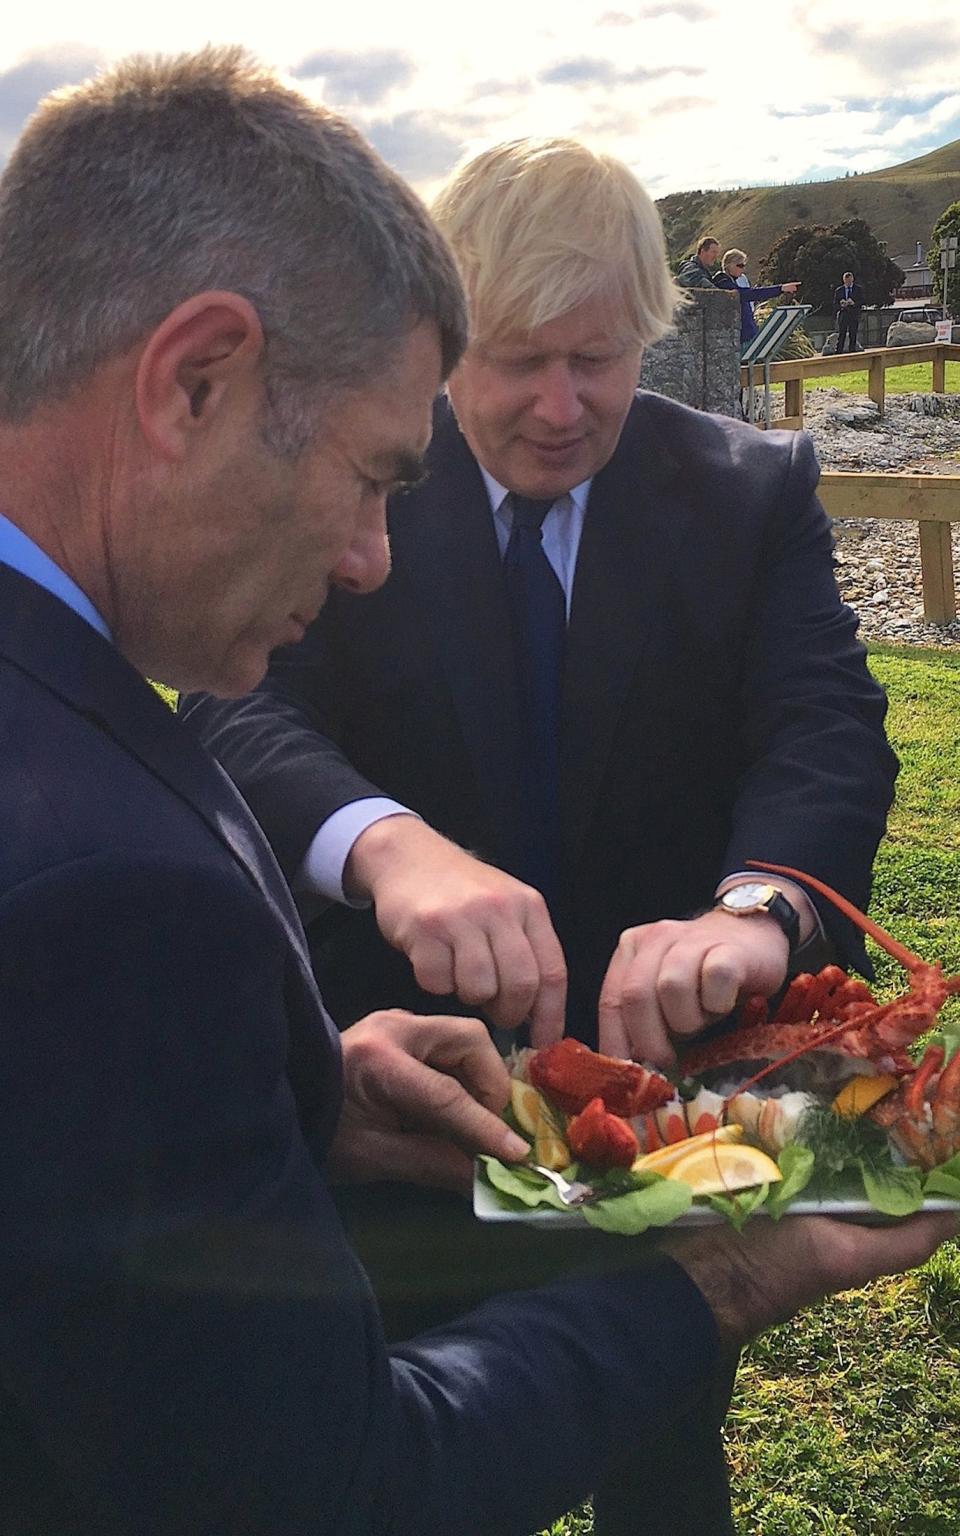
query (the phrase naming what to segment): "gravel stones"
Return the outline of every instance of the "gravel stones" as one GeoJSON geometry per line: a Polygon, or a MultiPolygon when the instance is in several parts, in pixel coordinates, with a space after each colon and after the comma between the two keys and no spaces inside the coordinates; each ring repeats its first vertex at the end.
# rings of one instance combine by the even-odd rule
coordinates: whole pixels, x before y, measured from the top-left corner
{"type": "MultiPolygon", "coordinates": [[[[814,442],[823,469],[960,475],[960,396],[887,396],[883,419],[872,401],[832,388],[809,391],[805,397],[805,425],[814,442]],[[840,418],[852,406],[865,412],[856,426],[840,418]],[[919,400],[947,402],[944,410],[913,404],[919,400]]],[[[960,646],[960,620],[943,627],[924,621],[918,524],[881,519],[846,519],[835,521],[837,579],[844,599],[859,612],[863,639],[950,648],[960,646]]],[[[960,572],[960,524],[951,526],[955,569],[960,572]]]]}

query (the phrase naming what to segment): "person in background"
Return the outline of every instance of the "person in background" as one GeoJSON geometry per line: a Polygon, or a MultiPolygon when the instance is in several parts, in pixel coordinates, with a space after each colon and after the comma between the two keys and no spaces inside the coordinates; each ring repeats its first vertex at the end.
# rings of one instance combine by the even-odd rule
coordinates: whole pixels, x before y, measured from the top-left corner
{"type": "Polygon", "coordinates": [[[741,353],[758,332],[753,309],[753,304],[785,294],[794,296],[801,285],[795,281],[762,287],[752,287],[746,279],[745,269],[747,260],[745,252],[735,248],[726,252],[722,259],[722,270],[711,279],[716,287],[722,289],[737,289],[739,293],[741,316],[740,347],[741,353]]]}
{"type": "MultiPolygon", "coordinates": [[[[668,328],[677,302],[655,207],[626,166],[570,140],[524,141],[490,148],[455,171],[433,209],[460,262],[471,306],[471,343],[437,406],[426,481],[389,504],[392,573],[381,591],[362,598],[338,590],[300,644],[276,653],[264,684],[245,699],[189,698],[181,708],[253,807],[308,915],[316,973],[341,1024],[393,999],[417,1011],[483,1008],[494,1024],[511,1028],[529,1016],[538,1045],[563,1028],[615,1054],[671,1062],[677,1043],[730,1010],[741,991],[776,991],[789,968],[816,968],[825,949],[816,911],[796,884],[759,893],[744,860],[760,857],[810,870],[864,906],[896,768],[882,729],[884,703],[835,587],[829,526],[815,496],[817,466],[804,436],[761,433],[635,389],[642,351],[668,328]],[[536,608],[517,604],[519,556],[536,608]]],[[[543,1269],[597,1256],[507,1226],[479,1228],[467,1203],[430,1194],[407,1198],[394,1187],[341,1202],[399,1339],[543,1269]]],[[[632,1531],[642,1504],[650,1536],[724,1530],[729,1525],[719,1396],[605,1479],[594,1502],[598,1533],[632,1531]]],[[[836,955],[863,964],[859,939],[827,908],[823,918],[836,955]]]]}
{"type": "Polygon", "coordinates": [[[700,240],[695,254],[687,258],[679,268],[676,279],[678,286],[685,289],[713,287],[713,270],[716,266],[720,253],[720,243],[715,237],[707,235],[700,240]]]}
{"type": "Polygon", "coordinates": [[[843,272],[842,281],[834,291],[833,305],[837,330],[837,354],[842,353],[844,349],[844,340],[848,342],[848,352],[857,351],[857,337],[861,312],[865,303],[865,295],[862,286],[856,282],[853,271],[843,272]]]}

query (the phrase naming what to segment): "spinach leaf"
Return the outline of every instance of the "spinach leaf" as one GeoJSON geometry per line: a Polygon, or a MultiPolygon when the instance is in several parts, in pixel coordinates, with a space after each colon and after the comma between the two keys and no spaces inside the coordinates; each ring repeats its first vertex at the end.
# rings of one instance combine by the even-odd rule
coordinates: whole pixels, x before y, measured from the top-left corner
{"type": "Polygon", "coordinates": [[[737,1231],[741,1231],[749,1217],[765,1203],[770,1187],[765,1183],[758,1186],[730,1195],[718,1194],[705,1197],[709,1206],[727,1219],[737,1231]]]}
{"type": "Polygon", "coordinates": [[[782,1181],[771,1186],[764,1210],[777,1221],[796,1197],[808,1184],[813,1177],[815,1165],[814,1153],[810,1148],[796,1143],[789,1143],[780,1153],[777,1160],[782,1176],[782,1181]]]}
{"type": "Polygon", "coordinates": [[[638,1235],[650,1227],[668,1225],[692,1205],[692,1192],[689,1186],[677,1181],[657,1177],[648,1186],[582,1208],[583,1215],[590,1224],[604,1231],[626,1235],[638,1235]]]}
{"type": "Polygon", "coordinates": [[[960,1154],[958,1154],[934,1169],[927,1176],[924,1185],[924,1196],[945,1196],[949,1198],[960,1200],[960,1154]]]}
{"type": "Polygon", "coordinates": [[[484,1166],[487,1180],[499,1194],[509,1198],[509,1206],[506,1200],[502,1202],[508,1209],[529,1208],[545,1205],[562,1210],[566,1210],[555,1188],[539,1175],[521,1165],[508,1166],[489,1156],[481,1156],[480,1161],[484,1166]]]}
{"type": "Polygon", "coordinates": [[[897,1217],[909,1215],[921,1208],[923,1201],[923,1174],[918,1167],[882,1167],[861,1161],[860,1169],[867,1198],[871,1205],[883,1214],[897,1217]]]}

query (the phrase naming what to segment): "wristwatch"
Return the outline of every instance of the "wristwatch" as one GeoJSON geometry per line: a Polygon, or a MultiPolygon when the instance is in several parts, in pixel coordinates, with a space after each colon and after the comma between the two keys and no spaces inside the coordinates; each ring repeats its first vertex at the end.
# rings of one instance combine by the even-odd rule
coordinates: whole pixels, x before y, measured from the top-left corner
{"type": "Polygon", "coordinates": [[[791,952],[797,947],[799,936],[799,916],[794,907],[776,886],[760,882],[743,882],[728,889],[717,899],[717,908],[737,916],[748,916],[760,913],[767,913],[775,920],[787,938],[791,952]]]}

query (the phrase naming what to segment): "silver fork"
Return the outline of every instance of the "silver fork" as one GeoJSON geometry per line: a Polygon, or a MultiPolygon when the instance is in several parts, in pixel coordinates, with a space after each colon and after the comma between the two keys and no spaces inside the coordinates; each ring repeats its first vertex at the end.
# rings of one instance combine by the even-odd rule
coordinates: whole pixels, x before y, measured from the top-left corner
{"type": "Polygon", "coordinates": [[[574,1208],[594,1202],[600,1198],[600,1192],[590,1185],[579,1181],[569,1181],[556,1171],[535,1163],[528,1163],[527,1166],[548,1180],[555,1188],[564,1206],[574,1208]]]}

